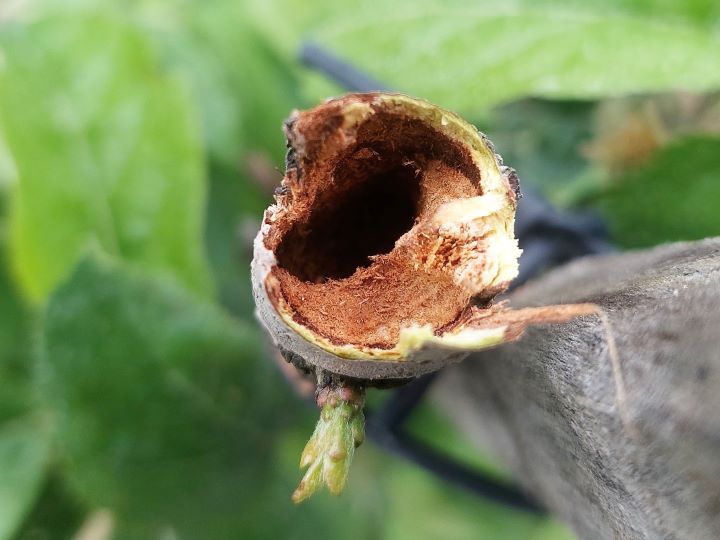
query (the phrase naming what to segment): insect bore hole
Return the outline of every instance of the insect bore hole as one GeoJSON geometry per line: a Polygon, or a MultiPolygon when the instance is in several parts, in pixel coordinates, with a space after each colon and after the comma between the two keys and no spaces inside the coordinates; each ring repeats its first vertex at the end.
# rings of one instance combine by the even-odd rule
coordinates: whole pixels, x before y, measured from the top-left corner
{"type": "Polygon", "coordinates": [[[361,152],[359,156],[340,161],[334,172],[334,187],[317,200],[307,220],[294,226],[285,236],[276,252],[279,265],[303,281],[318,282],[347,278],[353,275],[357,269],[370,266],[372,256],[389,253],[394,248],[396,241],[414,225],[417,215],[420,196],[419,176],[414,166],[396,161],[389,164],[367,152],[361,152]]]}

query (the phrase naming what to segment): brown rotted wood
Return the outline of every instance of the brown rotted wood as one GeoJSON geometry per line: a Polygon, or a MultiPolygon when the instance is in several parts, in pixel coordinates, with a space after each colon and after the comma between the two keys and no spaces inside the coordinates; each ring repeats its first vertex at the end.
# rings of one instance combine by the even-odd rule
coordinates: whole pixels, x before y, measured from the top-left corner
{"type": "Polygon", "coordinates": [[[434,395],[465,432],[482,447],[501,458],[524,487],[583,538],[676,539],[720,539],[720,238],[691,243],[673,244],[646,251],[584,259],[557,270],[512,294],[513,306],[592,301],[603,308],[605,316],[585,316],[570,323],[529,329],[519,342],[477,354],[444,372],[434,395]]]}

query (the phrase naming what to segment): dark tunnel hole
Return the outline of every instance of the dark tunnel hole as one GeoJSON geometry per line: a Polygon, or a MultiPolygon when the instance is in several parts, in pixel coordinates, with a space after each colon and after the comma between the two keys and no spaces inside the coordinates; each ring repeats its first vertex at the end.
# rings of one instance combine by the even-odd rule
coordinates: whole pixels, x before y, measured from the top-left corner
{"type": "Polygon", "coordinates": [[[312,212],[308,221],[297,225],[286,234],[276,253],[279,265],[300,279],[306,281],[321,282],[327,279],[340,279],[349,277],[360,267],[368,267],[371,263],[370,256],[390,253],[400,236],[412,228],[417,214],[420,194],[419,178],[414,167],[397,165],[384,170],[362,171],[355,163],[345,169],[345,174],[354,174],[347,187],[334,195],[325,197],[312,212]]]}

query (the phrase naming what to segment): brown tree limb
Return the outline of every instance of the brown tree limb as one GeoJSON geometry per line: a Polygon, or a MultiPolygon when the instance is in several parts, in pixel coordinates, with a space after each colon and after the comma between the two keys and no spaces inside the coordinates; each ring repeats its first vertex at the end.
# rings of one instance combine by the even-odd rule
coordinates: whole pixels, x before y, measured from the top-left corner
{"type": "Polygon", "coordinates": [[[646,251],[584,259],[557,270],[515,292],[511,299],[514,307],[590,301],[603,309],[599,315],[587,315],[567,324],[531,328],[520,341],[474,355],[443,373],[435,396],[457,424],[483,448],[501,458],[525,488],[583,538],[663,538],[720,539],[720,238],[698,242],[673,244],[646,251]]]}

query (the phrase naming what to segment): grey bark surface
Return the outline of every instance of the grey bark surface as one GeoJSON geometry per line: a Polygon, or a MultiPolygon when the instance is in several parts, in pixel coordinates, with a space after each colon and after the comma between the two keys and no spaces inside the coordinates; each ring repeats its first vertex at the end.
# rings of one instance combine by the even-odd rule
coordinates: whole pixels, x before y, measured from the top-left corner
{"type": "Polygon", "coordinates": [[[720,539],[720,237],[699,242],[674,244],[644,251],[584,259],[560,268],[516,291],[511,297],[513,307],[575,302],[594,302],[603,308],[605,316],[584,316],[568,324],[529,328],[521,341],[476,354],[443,372],[433,396],[457,423],[483,449],[497,456],[514,474],[519,483],[584,539],[720,539]]]}

